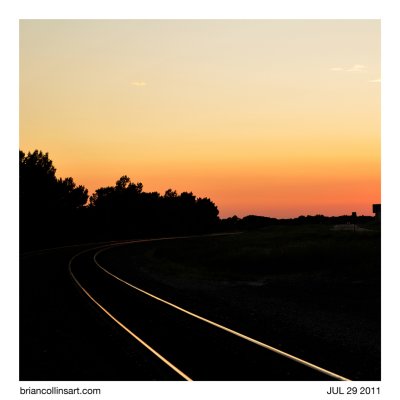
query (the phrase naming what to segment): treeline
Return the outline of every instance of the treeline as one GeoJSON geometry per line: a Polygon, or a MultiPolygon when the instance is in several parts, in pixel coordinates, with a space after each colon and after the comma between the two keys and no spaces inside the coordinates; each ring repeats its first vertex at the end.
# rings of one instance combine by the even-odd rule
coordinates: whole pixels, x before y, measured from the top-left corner
{"type": "Polygon", "coordinates": [[[96,190],[90,198],[90,203],[87,208],[91,223],[97,229],[101,229],[105,225],[113,237],[125,237],[134,233],[149,234],[166,234],[199,233],[208,232],[216,229],[219,221],[218,216],[219,212],[217,206],[208,198],[197,197],[191,192],[183,192],[179,194],[174,190],[168,189],[163,196],[156,192],[144,192],[142,183],[133,183],[128,176],[122,176],[113,187],[104,187],[96,190]]]}
{"type": "Polygon", "coordinates": [[[351,217],[346,215],[337,217],[328,217],[321,215],[305,216],[289,219],[280,219],[251,215],[241,218],[235,216],[220,220],[217,206],[208,198],[197,197],[191,192],[183,192],[179,194],[170,188],[162,195],[157,192],[144,192],[142,182],[133,183],[126,174],[117,180],[114,186],[102,187],[98,189],[90,196],[84,186],[76,184],[71,176],[64,179],[56,177],[56,170],[47,153],[36,150],[26,154],[20,150],[19,157],[20,183],[20,246],[23,250],[75,243],[125,239],[148,236],[196,234],[218,231],[235,231],[261,229],[274,225],[325,224],[369,223],[374,221],[374,217],[364,216],[351,217]]]}
{"type": "Polygon", "coordinates": [[[26,249],[87,241],[113,240],[124,239],[145,235],[188,234],[209,232],[218,229],[219,219],[217,206],[208,198],[197,197],[191,192],[178,193],[174,190],[168,189],[163,196],[157,192],[144,192],[142,183],[133,183],[128,176],[123,176],[112,186],[99,188],[89,197],[88,191],[84,186],[76,184],[71,176],[65,179],[56,177],[56,170],[47,153],[36,150],[26,154],[20,150],[19,157],[20,185],[20,246],[22,250],[26,249]]]}
{"type": "Polygon", "coordinates": [[[326,216],[317,214],[317,215],[300,216],[295,218],[283,219],[252,215],[246,216],[242,218],[235,216],[224,219],[220,221],[220,229],[225,230],[253,230],[260,229],[275,225],[292,225],[315,224],[337,225],[338,224],[365,224],[374,222],[375,218],[371,216],[356,216],[354,217],[349,215],[335,216],[326,216]]]}

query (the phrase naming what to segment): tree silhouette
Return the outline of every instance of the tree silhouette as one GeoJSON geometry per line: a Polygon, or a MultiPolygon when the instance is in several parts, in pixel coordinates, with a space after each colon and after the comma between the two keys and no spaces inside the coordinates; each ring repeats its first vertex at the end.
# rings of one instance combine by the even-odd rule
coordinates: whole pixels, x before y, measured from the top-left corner
{"type": "Polygon", "coordinates": [[[165,191],[164,198],[169,199],[167,198],[172,198],[172,199],[177,197],[178,195],[176,191],[177,190],[168,189],[165,191]]]}
{"type": "Polygon", "coordinates": [[[130,178],[127,176],[125,175],[121,177],[116,183],[115,189],[118,190],[122,190],[126,189],[126,188],[131,182],[130,178]]]}
{"type": "Polygon", "coordinates": [[[33,211],[43,213],[50,211],[73,210],[84,206],[88,199],[88,190],[81,185],[77,186],[71,177],[64,179],[56,177],[56,169],[49,158],[48,153],[36,150],[26,155],[21,150],[19,155],[20,161],[20,199],[21,211],[33,211]]]}
{"type": "Polygon", "coordinates": [[[149,234],[159,233],[196,232],[214,228],[218,221],[218,210],[214,203],[208,198],[198,198],[191,192],[184,192],[179,195],[174,189],[167,189],[163,197],[157,192],[144,192],[142,183],[133,183],[129,177],[125,175],[115,182],[115,187],[105,187],[97,189],[90,199],[90,208],[93,214],[93,223],[98,225],[98,229],[120,235],[130,235],[141,232],[149,234]]]}
{"type": "Polygon", "coordinates": [[[55,198],[57,179],[55,175],[56,170],[48,156],[48,153],[44,154],[36,150],[33,153],[26,155],[20,150],[19,157],[20,179],[20,204],[22,212],[27,211],[35,210],[40,212],[53,207],[53,202],[55,198]]]}
{"type": "Polygon", "coordinates": [[[63,231],[68,229],[77,222],[77,214],[78,210],[83,208],[88,199],[88,190],[83,186],[77,186],[71,177],[64,179],[56,177],[56,170],[47,153],[36,150],[27,154],[22,151],[19,152],[20,192],[20,225],[21,241],[24,246],[28,242],[46,241],[57,235],[64,235],[63,231]]]}
{"type": "Polygon", "coordinates": [[[218,215],[219,213],[217,206],[208,198],[198,198],[196,201],[196,221],[197,225],[202,227],[203,230],[213,229],[219,221],[218,215]]]}

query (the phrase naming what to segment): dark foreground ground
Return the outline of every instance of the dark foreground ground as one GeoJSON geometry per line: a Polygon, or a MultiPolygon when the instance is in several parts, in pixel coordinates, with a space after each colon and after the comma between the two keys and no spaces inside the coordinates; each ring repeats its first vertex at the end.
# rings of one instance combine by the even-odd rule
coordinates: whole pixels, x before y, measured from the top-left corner
{"type": "Polygon", "coordinates": [[[138,343],[133,341],[119,329],[81,293],[73,282],[68,272],[68,263],[71,257],[88,246],[81,246],[22,256],[20,262],[20,371],[19,378],[23,381],[93,381],[126,380],[163,380],[176,379],[176,375],[154,358],[149,356],[148,351],[138,343]]]}
{"type": "MultiPolygon", "coordinates": [[[[99,256],[100,263],[119,276],[146,290],[210,319],[353,380],[380,380],[380,231],[334,230],[329,226],[276,227],[238,235],[162,241],[127,245],[108,250],[99,256]]],[[[69,248],[41,255],[21,257],[20,354],[20,380],[168,380],[177,378],[169,370],[151,358],[141,345],[134,343],[97,311],[77,289],[68,274],[68,259],[81,248],[69,248]]]]}

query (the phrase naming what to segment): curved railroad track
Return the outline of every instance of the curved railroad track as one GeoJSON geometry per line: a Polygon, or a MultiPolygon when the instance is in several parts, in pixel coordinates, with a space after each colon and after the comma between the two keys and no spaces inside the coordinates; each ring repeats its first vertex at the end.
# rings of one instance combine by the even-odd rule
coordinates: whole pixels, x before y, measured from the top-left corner
{"type": "Polygon", "coordinates": [[[132,282],[125,280],[113,273],[104,265],[99,262],[99,255],[115,247],[154,241],[184,239],[189,237],[151,239],[108,243],[85,249],[74,255],[69,262],[69,273],[78,287],[96,307],[135,340],[143,346],[154,356],[176,373],[177,379],[192,380],[338,380],[345,381],[349,379],[261,341],[202,316],[137,286],[132,282]]]}

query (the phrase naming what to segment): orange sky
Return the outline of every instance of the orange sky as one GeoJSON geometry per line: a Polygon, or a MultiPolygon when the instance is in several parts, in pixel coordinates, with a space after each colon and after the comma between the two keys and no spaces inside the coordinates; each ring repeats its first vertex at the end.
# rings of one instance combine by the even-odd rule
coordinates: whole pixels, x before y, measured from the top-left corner
{"type": "Polygon", "coordinates": [[[209,197],[218,205],[222,217],[253,214],[275,217],[292,217],[310,214],[340,215],[354,212],[371,215],[371,204],[380,202],[380,22],[376,20],[254,20],[240,21],[196,20],[122,21],[25,20],[20,22],[20,148],[25,151],[40,149],[49,153],[61,177],[71,176],[91,192],[101,186],[112,185],[124,173],[144,185],[144,190],[163,192],[169,188],[209,197]]]}

